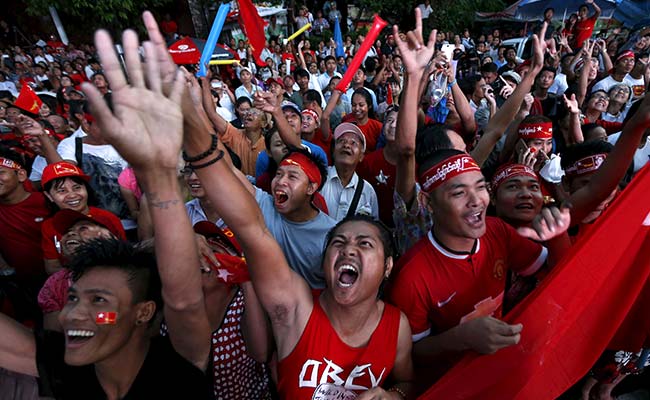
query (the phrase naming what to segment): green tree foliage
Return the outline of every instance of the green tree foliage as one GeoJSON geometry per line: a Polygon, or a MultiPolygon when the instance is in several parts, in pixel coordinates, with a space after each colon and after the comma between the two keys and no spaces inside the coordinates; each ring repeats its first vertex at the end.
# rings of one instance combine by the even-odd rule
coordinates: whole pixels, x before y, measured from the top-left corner
{"type": "MultiPolygon", "coordinates": [[[[505,2],[501,0],[431,0],[431,5],[433,12],[425,23],[425,29],[429,30],[435,28],[439,30],[450,31],[461,33],[464,28],[471,28],[474,20],[474,15],[476,11],[488,12],[503,10],[506,6],[505,2]]],[[[361,0],[360,3],[366,9],[379,14],[393,24],[397,23],[401,30],[409,29],[413,23],[413,10],[417,4],[423,2],[423,0],[419,0],[415,2],[404,2],[404,0],[361,0]]]]}
{"type": "Polygon", "coordinates": [[[67,29],[72,24],[81,23],[84,29],[104,27],[114,30],[120,30],[127,27],[141,26],[140,15],[145,10],[150,10],[158,8],[171,2],[171,0],[25,0],[26,12],[31,16],[49,15],[48,6],[55,6],[67,29]]]}

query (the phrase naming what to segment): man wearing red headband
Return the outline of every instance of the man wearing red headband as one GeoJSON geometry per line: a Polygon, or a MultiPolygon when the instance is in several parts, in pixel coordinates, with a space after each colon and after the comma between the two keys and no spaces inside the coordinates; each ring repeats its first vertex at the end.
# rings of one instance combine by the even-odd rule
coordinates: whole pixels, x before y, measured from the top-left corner
{"type": "Polygon", "coordinates": [[[552,246],[550,253],[545,247],[521,236],[544,242],[566,232],[569,224],[569,210],[545,209],[529,227],[521,228],[517,231],[499,219],[485,216],[489,201],[487,184],[477,164],[468,154],[455,150],[441,150],[434,153],[420,166],[419,181],[433,220],[432,231],[402,257],[397,267],[399,272],[389,291],[389,299],[407,315],[413,333],[414,349],[414,361],[422,367],[418,375],[431,381],[432,375],[439,376],[457,360],[460,352],[470,349],[483,353],[492,353],[501,348],[518,343],[522,325],[508,325],[500,320],[507,273],[512,270],[523,276],[533,275],[556,250],[552,246]]]}
{"type": "Polygon", "coordinates": [[[544,201],[539,180],[533,169],[527,166],[520,164],[505,164],[497,169],[491,181],[491,202],[495,207],[496,215],[507,223],[516,228],[522,226],[528,226],[540,212],[544,201]]]}
{"type": "Polygon", "coordinates": [[[614,68],[611,70],[609,75],[595,84],[592,89],[592,93],[601,90],[608,92],[615,84],[625,83],[632,87],[634,84],[633,78],[628,75],[633,69],[635,65],[635,55],[633,51],[629,50],[624,50],[616,55],[616,56],[613,60],[614,64],[614,68]]]}
{"type": "Polygon", "coordinates": [[[0,146],[0,237],[0,275],[9,277],[13,275],[24,289],[33,289],[34,300],[38,290],[46,278],[41,247],[41,226],[44,219],[48,217],[49,213],[43,194],[39,192],[28,192],[23,185],[27,179],[27,173],[24,167],[22,157],[13,151],[0,146]]]}

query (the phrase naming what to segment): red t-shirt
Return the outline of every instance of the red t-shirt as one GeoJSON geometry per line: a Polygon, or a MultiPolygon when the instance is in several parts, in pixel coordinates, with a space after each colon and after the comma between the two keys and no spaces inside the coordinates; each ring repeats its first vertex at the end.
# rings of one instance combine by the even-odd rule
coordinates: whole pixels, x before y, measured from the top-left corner
{"type": "Polygon", "coordinates": [[[389,300],[404,312],[408,319],[415,339],[419,340],[430,333],[439,334],[459,324],[479,317],[492,315],[498,319],[501,315],[501,308],[507,272],[513,270],[524,276],[532,275],[541,267],[545,260],[547,252],[541,245],[521,236],[510,226],[498,218],[487,217],[486,221],[487,227],[486,232],[477,242],[474,254],[460,254],[451,252],[438,243],[430,232],[403,256],[398,263],[398,273],[388,292],[389,300]]]}
{"type": "MultiPolygon", "coordinates": [[[[375,150],[379,136],[380,136],[383,124],[379,121],[369,118],[367,123],[363,125],[357,124],[360,129],[364,135],[366,140],[366,149],[365,153],[367,154],[375,150]]],[[[348,114],[343,118],[343,122],[355,122],[355,118],[353,114],[348,114]]]]}
{"type": "Polygon", "coordinates": [[[309,142],[320,147],[325,153],[327,157],[328,161],[328,165],[333,165],[333,161],[331,157],[331,144],[333,136],[331,133],[328,140],[324,140],[321,128],[317,128],[312,138],[309,142]]]}
{"type": "Polygon", "coordinates": [[[321,307],[317,298],[315,298],[312,312],[298,343],[291,353],[278,363],[278,389],[281,399],[311,399],[317,387],[323,383],[335,384],[358,393],[374,387],[381,386],[392,370],[396,356],[400,317],[400,310],[386,303],[381,320],[371,336],[367,345],[362,347],[350,347],[341,340],[321,307]]]}
{"type": "Polygon", "coordinates": [[[32,192],[28,198],[19,203],[12,205],[0,205],[0,228],[2,240],[0,240],[0,253],[7,263],[16,270],[17,277],[44,281],[45,277],[43,258],[41,247],[41,227],[43,222],[50,214],[43,194],[39,192],[32,192]]]}
{"type": "MultiPolygon", "coordinates": [[[[55,243],[55,240],[61,240],[53,225],[53,219],[51,218],[44,221],[42,225],[42,238],[41,243],[43,258],[46,259],[60,259],[60,254],[57,250],[55,243]]],[[[97,215],[101,215],[112,222],[112,226],[108,227],[109,230],[119,232],[119,238],[125,240],[126,236],[123,228],[120,219],[111,212],[95,207],[89,207],[89,216],[97,215]]]]}
{"type": "Polygon", "coordinates": [[[393,194],[395,186],[396,171],[396,167],[388,162],[385,158],[383,149],[378,149],[373,152],[366,155],[362,161],[357,167],[356,171],[358,175],[368,182],[371,183],[377,195],[380,220],[390,226],[393,226],[392,211],[394,207],[393,194]]]}
{"type": "Polygon", "coordinates": [[[582,47],[584,41],[585,41],[591,37],[597,18],[593,16],[584,20],[576,22],[575,26],[574,31],[575,48],[577,49],[582,47]]]}

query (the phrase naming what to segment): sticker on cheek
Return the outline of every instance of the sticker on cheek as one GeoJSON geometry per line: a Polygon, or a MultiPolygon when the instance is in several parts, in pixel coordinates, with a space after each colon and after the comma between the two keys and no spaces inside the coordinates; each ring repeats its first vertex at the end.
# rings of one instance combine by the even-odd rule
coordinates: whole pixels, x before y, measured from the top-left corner
{"type": "Polygon", "coordinates": [[[117,314],[117,312],[100,312],[96,314],[96,321],[95,319],[96,324],[101,325],[111,325],[116,324],[117,314]]]}

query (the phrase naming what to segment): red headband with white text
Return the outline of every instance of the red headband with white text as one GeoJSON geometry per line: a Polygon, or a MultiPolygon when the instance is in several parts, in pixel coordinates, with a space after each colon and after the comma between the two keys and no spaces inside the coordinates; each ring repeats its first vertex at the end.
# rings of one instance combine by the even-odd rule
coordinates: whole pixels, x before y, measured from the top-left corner
{"type": "Polygon", "coordinates": [[[22,166],[14,161],[3,157],[0,157],[0,166],[3,167],[15,170],[19,170],[22,169],[22,166]]]}
{"type": "Polygon", "coordinates": [[[577,161],[571,166],[566,169],[565,173],[570,176],[576,176],[595,171],[600,167],[607,157],[607,153],[601,153],[585,157],[577,161]]]}
{"type": "Polygon", "coordinates": [[[530,139],[551,139],[553,130],[552,126],[552,122],[541,122],[539,123],[534,123],[520,124],[518,130],[519,139],[520,138],[525,140],[530,139]]]}
{"type": "Polygon", "coordinates": [[[533,169],[527,166],[520,164],[507,164],[500,167],[496,172],[492,179],[491,185],[493,192],[497,192],[496,191],[500,185],[511,178],[518,176],[527,176],[535,179],[539,179],[533,169]]]}
{"type": "Polygon", "coordinates": [[[470,156],[466,154],[460,154],[449,158],[433,166],[419,176],[419,181],[423,191],[430,192],[441,185],[446,181],[466,172],[476,171],[481,172],[480,168],[474,159],[470,156]]]}

